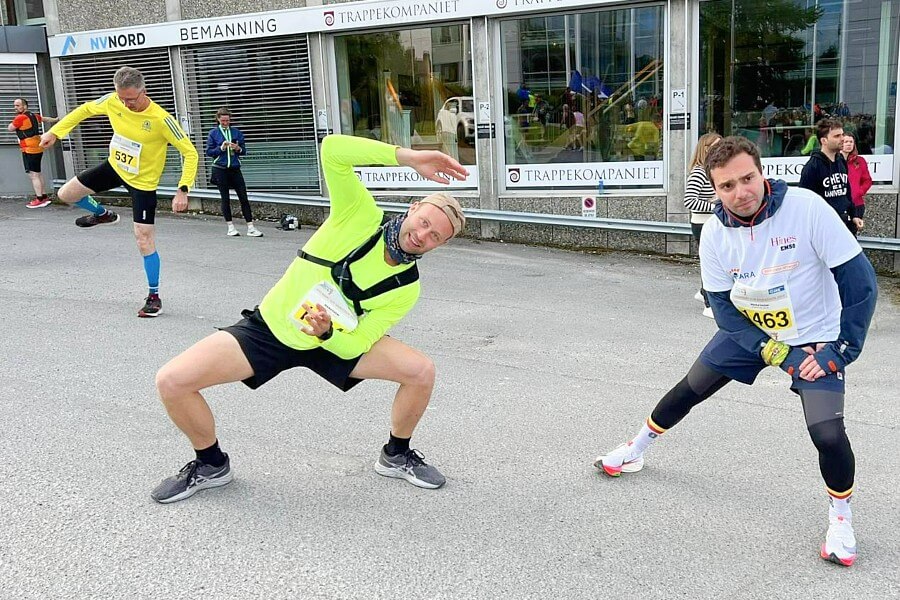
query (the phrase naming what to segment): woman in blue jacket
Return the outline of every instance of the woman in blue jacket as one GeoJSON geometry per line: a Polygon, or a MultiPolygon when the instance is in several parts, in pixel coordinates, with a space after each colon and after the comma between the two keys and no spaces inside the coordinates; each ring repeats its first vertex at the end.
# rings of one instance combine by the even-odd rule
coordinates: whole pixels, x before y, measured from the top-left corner
{"type": "Polygon", "coordinates": [[[220,191],[222,206],[222,213],[228,225],[227,236],[240,236],[233,223],[230,202],[230,189],[234,189],[239,199],[243,216],[247,224],[247,235],[251,237],[262,237],[263,233],[255,228],[250,204],[247,195],[245,182],[240,167],[240,157],[246,154],[246,149],[244,135],[240,130],[230,125],[232,113],[224,107],[217,110],[216,117],[219,125],[209,131],[206,148],[206,155],[213,158],[211,181],[220,191]]]}

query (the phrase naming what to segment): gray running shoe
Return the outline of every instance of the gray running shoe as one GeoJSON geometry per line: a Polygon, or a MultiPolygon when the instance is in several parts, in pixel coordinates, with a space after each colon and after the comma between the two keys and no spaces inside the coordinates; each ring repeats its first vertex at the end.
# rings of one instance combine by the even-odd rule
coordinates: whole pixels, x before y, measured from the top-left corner
{"type": "Polygon", "coordinates": [[[417,450],[411,449],[404,453],[393,456],[387,455],[383,446],[379,459],[374,466],[376,473],[383,476],[404,479],[415,486],[428,489],[436,489],[442,486],[446,481],[445,477],[434,467],[425,463],[423,454],[417,450]]]}
{"type": "Polygon", "coordinates": [[[226,454],[226,463],[218,468],[195,460],[190,461],[175,475],[164,480],[152,491],[151,496],[155,501],[162,503],[171,503],[188,498],[203,489],[223,486],[233,481],[233,474],[230,468],[230,460],[226,454]]]}

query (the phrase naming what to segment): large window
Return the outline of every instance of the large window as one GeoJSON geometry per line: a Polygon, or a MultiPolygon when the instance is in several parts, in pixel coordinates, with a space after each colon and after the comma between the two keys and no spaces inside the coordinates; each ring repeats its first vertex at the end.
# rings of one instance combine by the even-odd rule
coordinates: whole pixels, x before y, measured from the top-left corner
{"type": "Polygon", "coordinates": [[[700,75],[699,134],[712,131],[728,135],[743,135],[756,142],[769,163],[801,162],[817,147],[814,124],[826,115],[843,120],[845,129],[858,135],[860,154],[874,156],[873,179],[890,182],[892,176],[900,20],[900,0],[855,0],[851,1],[801,0],[707,0],[700,4],[700,75]]]}
{"type": "MultiPolygon", "coordinates": [[[[416,149],[437,149],[457,158],[464,165],[475,165],[476,124],[472,83],[471,48],[468,24],[339,36],[334,40],[338,79],[337,86],[340,103],[340,132],[416,149]]],[[[389,176],[366,181],[374,187],[392,187],[389,176]]],[[[396,184],[410,186],[409,174],[397,173],[396,184]]],[[[419,187],[429,187],[426,182],[418,182],[419,187]]],[[[470,176],[471,186],[476,180],[470,176]]]]}
{"type": "Polygon", "coordinates": [[[513,19],[501,22],[504,99],[505,149],[508,187],[571,187],[592,188],[603,178],[606,188],[662,185],[664,15],[662,6],[643,7],[513,19]],[[561,162],[571,165],[566,169],[557,168],[561,162]]]}

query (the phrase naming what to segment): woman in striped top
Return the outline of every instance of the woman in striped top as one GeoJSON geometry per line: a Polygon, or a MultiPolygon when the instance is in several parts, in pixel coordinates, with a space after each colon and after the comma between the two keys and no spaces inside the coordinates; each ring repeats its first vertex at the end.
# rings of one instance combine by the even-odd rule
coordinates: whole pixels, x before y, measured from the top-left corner
{"type": "MultiPolygon", "coordinates": [[[[690,164],[684,197],[684,206],[689,209],[691,214],[690,221],[693,236],[699,245],[703,225],[712,215],[717,199],[713,188],[705,170],[705,164],[710,148],[722,139],[718,133],[707,133],[699,138],[690,164]]],[[[702,314],[707,317],[712,318],[714,317],[701,282],[701,288],[694,298],[704,302],[705,307],[702,314]]]]}

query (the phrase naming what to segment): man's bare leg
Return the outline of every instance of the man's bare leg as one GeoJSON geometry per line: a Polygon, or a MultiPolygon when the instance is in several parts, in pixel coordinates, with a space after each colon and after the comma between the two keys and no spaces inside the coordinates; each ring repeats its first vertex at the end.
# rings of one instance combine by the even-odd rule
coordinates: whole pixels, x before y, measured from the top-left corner
{"type": "Polygon", "coordinates": [[[219,331],[205,338],[163,366],[157,374],[156,383],[160,397],[172,421],[188,438],[197,454],[197,460],[189,462],[178,474],[163,481],[150,495],[160,503],[174,502],[189,497],[201,489],[225,485],[233,479],[228,457],[219,450],[216,437],[214,416],[199,390],[216,385],[247,379],[253,375],[253,370],[235,338],[227,332],[219,331]],[[215,458],[203,460],[206,455],[215,458]]]}
{"type": "Polygon", "coordinates": [[[400,386],[396,393],[391,412],[391,436],[388,444],[383,448],[375,469],[381,475],[405,479],[418,487],[434,489],[445,484],[445,478],[436,468],[425,463],[417,452],[409,449],[409,441],[430,400],[435,378],[435,368],[432,360],[420,352],[390,337],[383,337],[359,361],[351,376],[362,379],[378,379],[398,382],[400,386]]]}

